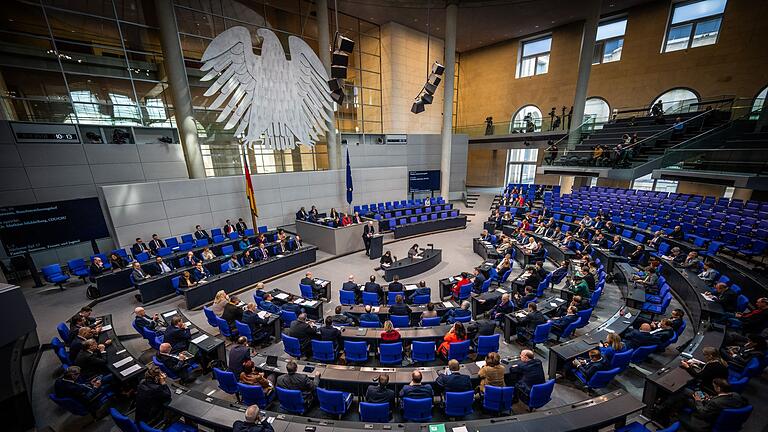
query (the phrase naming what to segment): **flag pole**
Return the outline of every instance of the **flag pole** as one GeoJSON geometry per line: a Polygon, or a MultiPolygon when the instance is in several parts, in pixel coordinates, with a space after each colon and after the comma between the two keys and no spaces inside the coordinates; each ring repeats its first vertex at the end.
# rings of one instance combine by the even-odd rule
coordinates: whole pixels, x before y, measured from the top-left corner
{"type": "Polygon", "coordinates": [[[256,209],[255,197],[253,193],[252,183],[251,182],[249,166],[247,156],[247,142],[244,142],[242,146],[243,152],[243,163],[246,186],[246,196],[248,200],[249,204],[249,211],[251,215],[252,225],[254,232],[258,232],[258,227],[256,209]]]}

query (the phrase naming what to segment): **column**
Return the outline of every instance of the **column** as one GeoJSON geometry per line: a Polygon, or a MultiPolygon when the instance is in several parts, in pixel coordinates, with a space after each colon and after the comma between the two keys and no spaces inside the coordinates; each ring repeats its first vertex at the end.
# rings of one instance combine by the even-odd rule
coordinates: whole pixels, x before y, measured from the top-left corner
{"type": "Polygon", "coordinates": [[[155,0],[156,9],[160,30],[160,38],[164,59],[164,64],[174,104],[174,112],[189,176],[192,179],[205,178],[205,170],[202,156],[198,141],[197,130],[193,115],[193,109],[187,76],[178,34],[176,19],[172,0],[155,0]]]}
{"type": "MultiPolygon", "coordinates": [[[[329,36],[329,28],[330,30],[327,0],[317,0],[318,43],[319,49],[319,56],[330,78],[331,70],[331,50],[329,36]]],[[[330,120],[327,124],[328,130],[326,136],[329,164],[329,169],[333,170],[340,169],[341,165],[339,147],[336,136],[335,113],[330,109],[330,120]]],[[[355,41],[359,44],[361,41],[355,41]]]]}
{"type": "Polygon", "coordinates": [[[445,69],[443,77],[444,86],[443,90],[444,94],[443,103],[443,115],[441,157],[441,187],[440,192],[446,201],[450,199],[449,195],[451,162],[452,121],[454,97],[454,85],[455,63],[457,16],[457,12],[458,8],[456,0],[451,0],[446,8],[445,41],[445,46],[444,63],[445,69]]]}
{"type": "Polygon", "coordinates": [[[572,132],[576,132],[583,121],[585,105],[594,50],[596,35],[600,14],[600,0],[593,0],[587,5],[591,11],[584,23],[580,53],[577,82],[573,105],[573,114],[571,121],[570,134],[568,140],[568,148],[573,149],[578,142],[580,135],[572,132]]]}

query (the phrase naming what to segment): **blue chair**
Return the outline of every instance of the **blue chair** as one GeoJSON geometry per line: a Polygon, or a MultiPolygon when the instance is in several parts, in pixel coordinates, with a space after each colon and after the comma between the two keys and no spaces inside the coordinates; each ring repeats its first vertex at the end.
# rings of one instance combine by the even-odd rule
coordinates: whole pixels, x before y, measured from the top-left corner
{"type": "Polygon", "coordinates": [[[392,305],[396,304],[396,298],[398,295],[402,295],[404,293],[398,292],[388,292],[387,295],[387,305],[392,305]]]}
{"type": "Polygon", "coordinates": [[[497,334],[485,336],[478,336],[477,351],[476,349],[478,355],[484,356],[491,352],[498,352],[499,348],[499,341],[501,335],[497,333],[497,334]]]}
{"type": "Polygon", "coordinates": [[[237,379],[232,371],[225,371],[215,367],[213,368],[215,379],[217,380],[219,388],[223,391],[229,394],[236,394],[238,390],[237,385],[237,379]]]}
{"type": "Polygon", "coordinates": [[[214,244],[224,242],[226,239],[227,238],[223,235],[213,235],[213,242],[214,244]]]}
{"type": "Polygon", "coordinates": [[[412,351],[411,356],[413,362],[425,362],[434,361],[436,358],[436,345],[435,341],[413,341],[411,347],[412,351]]]}
{"type": "Polygon", "coordinates": [[[377,403],[359,402],[359,419],[361,422],[382,423],[387,423],[391,420],[390,403],[377,403]]]}
{"type": "Polygon", "coordinates": [[[457,300],[459,301],[466,300],[470,296],[472,288],[472,284],[468,282],[468,284],[463,285],[458,289],[460,289],[457,300]]]}
{"type": "MultiPolygon", "coordinates": [[[[615,432],[653,432],[647,428],[642,424],[638,422],[633,422],[623,427],[615,429],[615,432]]],[[[676,422],[666,428],[658,429],[657,428],[656,432],[677,432],[680,427],[680,422],[676,422]]]]}
{"type": "Polygon", "coordinates": [[[739,378],[735,378],[729,377],[728,382],[732,391],[739,393],[743,392],[748,384],[750,378],[747,376],[743,376],[739,378]]]}
{"type": "Polygon", "coordinates": [[[712,428],[712,432],[735,432],[740,431],[743,425],[747,420],[754,408],[750,405],[747,406],[740,408],[723,409],[721,412],[712,428]]]}
{"type": "Polygon", "coordinates": [[[72,414],[80,416],[84,416],[90,413],[87,408],[79,402],[73,399],[69,398],[60,398],[53,394],[48,394],[49,398],[55,403],[59,406],[72,414]]]}
{"type": "Polygon", "coordinates": [[[584,384],[591,390],[607,387],[616,375],[620,372],[620,368],[613,368],[611,369],[597,372],[591,377],[587,380],[585,376],[578,370],[574,370],[574,375],[584,384]]]}
{"type": "Polygon", "coordinates": [[[173,251],[171,247],[163,247],[157,249],[157,255],[162,257],[170,255],[174,252],[173,251]]]}
{"type": "Polygon", "coordinates": [[[581,318],[577,318],[577,319],[566,327],[562,332],[563,333],[557,334],[553,329],[552,333],[556,335],[558,342],[562,338],[570,338],[581,323],[581,318]]]}
{"type": "Polygon", "coordinates": [[[454,317],[454,322],[456,322],[467,323],[471,321],[471,315],[466,315],[468,316],[458,317],[454,317]]]}
{"type": "Polygon", "coordinates": [[[241,322],[237,320],[235,320],[235,324],[238,334],[247,338],[247,339],[250,344],[253,340],[253,338],[250,326],[241,322]]]}
{"type": "Polygon", "coordinates": [[[276,387],[277,396],[281,409],[288,412],[298,414],[304,414],[306,408],[302,394],[300,390],[290,390],[280,387],[276,387]]]}
{"type": "Polygon", "coordinates": [[[195,241],[193,234],[185,234],[181,236],[182,245],[184,243],[194,243],[194,239],[195,241]]]}
{"type": "Polygon", "coordinates": [[[426,318],[423,318],[421,322],[421,326],[426,327],[432,326],[436,326],[440,325],[442,318],[438,316],[434,317],[426,318]]]}
{"type": "Polygon", "coordinates": [[[363,304],[365,305],[378,306],[379,304],[379,298],[377,293],[369,292],[363,292],[362,295],[363,304]]]}
{"type": "Polygon", "coordinates": [[[351,394],[346,392],[327,390],[318,387],[316,391],[320,408],[325,413],[338,416],[339,421],[346,412],[352,403],[353,398],[351,394]]]}
{"type": "Polygon", "coordinates": [[[118,411],[114,408],[110,408],[110,414],[116,426],[123,432],[140,432],[134,421],[129,418],[118,411]]]}
{"type": "Polygon", "coordinates": [[[218,322],[217,318],[218,318],[215,314],[209,307],[205,306],[203,308],[204,314],[209,325],[213,327],[218,327],[218,322]]]}
{"type": "Polygon", "coordinates": [[[445,392],[445,414],[449,417],[463,417],[472,413],[473,411],[474,391],[471,390],[463,392],[445,392]]]}
{"type": "Polygon", "coordinates": [[[284,334],[282,336],[282,340],[284,347],[284,351],[289,355],[298,359],[302,357],[301,347],[298,339],[284,334]]]}
{"type": "Polygon", "coordinates": [[[548,342],[549,338],[549,334],[552,327],[552,323],[549,322],[537,325],[532,336],[529,340],[530,346],[535,347],[536,344],[548,342]]]}
{"type": "Polygon", "coordinates": [[[183,293],[179,285],[181,276],[176,276],[171,278],[171,284],[175,291],[177,295],[182,295],[183,293]]]}
{"type": "Polygon", "coordinates": [[[43,275],[45,280],[49,283],[55,284],[62,290],[64,289],[63,284],[71,278],[65,274],[64,274],[59,264],[52,264],[42,268],[41,271],[43,275]]]}
{"type": "Polygon", "coordinates": [[[428,294],[421,294],[423,295],[418,295],[414,296],[413,304],[417,305],[428,304],[430,301],[430,295],[428,294]]]}
{"type": "Polygon", "coordinates": [[[91,274],[83,258],[76,258],[78,259],[68,260],[67,264],[70,274],[80,277],[85,284],[86,278],[91,274]]]}
{"type": "Polygon", "coordinates": [[[314,296],[313,291],[311,286],[302,284],[299,284],[300,292],[302,297],[306,299],[314,299],[314,296]]]}
{"type": "Polygon", "coordinates": [[[332,341],[327,341],[311,340],[312,348],[312,356],[315,361],[322,362],[334,362],[336,358],[336,354],[333,343],[332,341]]]}
{"type": "Polygon", "coordinates": [[[739,312],[744,312],[749,304],[749,300],[745,295],[741,294],[737,297],[736,306],[736,311],[739,312]]]}
{"type": "Polygon", "coordinates": [[[406,316],[390,315],[390,320],[395,327],[409,327],[410,325],[410,316],[406,316]]]}
{"type": "Polygon", "coordinates": [[[403,407],[403,419],[414,422],[424,422],[432,420],[432,399],[430,398],[414,399],[405,397],[402,401],[403,407]]]}
{"type": "Polygon", "coordinates": [[[465,341],[452,343],[449,344],[448,356],[448,360],[455,359],[460,362],[462,362],[468,356],[469,352],[470,344],[470,339],[465,341]]]}
{"type": "Polygon", "coordinates": [[[261,233],[266,233],[268,231],[268,227],[266,225],[264,226],[259,226],[258,228],[258,232],[261,233]]]}
{"type": "Polygon", "coordinates": [[[207,239],[199,239],[195,241],[195,247],[203,247],[208,245],[209,243],[207,239]]]}
{"type": "Polygon", "coordinates": [[[483,400],[483,409],[490,412],[495,413],[511,412],[511,408],[514,397],[514,387],[502,387],[486,385],[483,400]]]}
{"type": "Polygon", "coordinates": [[[344,340],[344,349],[345,355],[347,362],[368,362],[368,349],[367,342],[363,341],[354,341],[344,340]]]}
{"type": "Polygon", "coordinates": [[[222,335],[228,338],[232,338],[234,335],[227,321],[219,317],[216,317],[219,330],[222,335]]]}
{"type": "Polygon", "coordinates": [[[367,328],[377,328],[381,327],[381,323],[378,321],[359,321],[360,327],[367,328]]]}
{"type": "Polygon", "coordinates": [[[611,360],[610,368],[618,368],[622,372],[628,367],[631,361],[633,354],[634,350],[630,349],[626,349],[628,350],[614,354],[611,360]]]}
{"type": "Polygon", "coordinates": [[[403,359],[403,346],[401,341],[396,343],[384,343],[380,344],[380,363],[383,365],[391,365],[395,364],[400,365],[403,359]]]}
{"type": "Polygon", "coordinates": [[[229,261],[228,261],[221,264],[220,265],[220,271],[221,273],[225,273],[229,271],[230,267],[230,265],[229,261]]]}
{"type": "Polygon", "coordinates": [[[529,408],[529,412],[544,406],[551,401],[551,396],[554,388],[555,380],[551,379],[544,383],[535,385],[531,387],[530,395],[520,394],[519,397],[529,408]]]}
{"type": "Polygon", "coordinates": [[[282,322],[282,326],[286,328],[290,327],[291,323],[297,319],[297,315],[296,312],[285,310],[281,310],[280,314],[280,318],[282,322]]]}
{"type": "Polygon", "coordinates": [[[149,261],[150,257],[150,255],[146,252],[141,252],[134,257],[136,260],[137,261],[141,263],[148,261],[149,261]]]}
{"type": "Polygon", "coordinates": [[[650,354],[654,352],[658,349],[658,345],[651,345],[647,346],[642,346],[634,349],[633,354],[631,359],[631,363],[639,364],[646,360],[650,354]]]}
{"type": "Polygon", "coordinates": [[[352,305],[356,304],[355,292],[353,291],[345,291],[341,290],[339,292],[340,304],[345,305],[352,305]]]}
{"type": "Polygon", "coordinates": [[[234,246],[230,245],[228,245],[222,247],[221,252],[222,255],[226,255],[228,256],[234,254],[234,246]]]}
{"type": "Polygon", "coordinates": [[[590,318],[593,311],[593,308],[589,308],[580,311],[577,313],[580,318],[581,323],[576,327],[578,328],[582,328],[586,326],[589,322],[589,318],[590,318]]]}
{"type": "Polygon", "coordinates": [[[70,332],[69,328],[66,323],[62,322],[56,326],[56,328],[60,338],[65,344],[69,344],[71,342],[70,337],[70,332]]]}
{"type": "Polygon", "coordinates": [[[237,382],[238,393],[240,396],[243,404],[248,406],[252,405],[256,405],[263,409],[265,409],[270,402],[274,399],[274,392],[271,392],[268,398],[264,393],[263,388],[259,385],[249,385],[237,382]]]}

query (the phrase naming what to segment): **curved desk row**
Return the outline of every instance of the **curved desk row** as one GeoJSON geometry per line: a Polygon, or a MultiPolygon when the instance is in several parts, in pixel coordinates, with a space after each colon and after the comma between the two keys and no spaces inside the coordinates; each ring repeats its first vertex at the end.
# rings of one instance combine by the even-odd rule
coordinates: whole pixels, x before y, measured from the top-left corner
{"type": "MultiPolygon", "coordinates": [[[[187,350],[197,355],[201,365],[206,368],[210,361],[215,360],[226,361],[225,341],[218,338],[192,323],[180,310],[173,309],[159,314],[167,328],[174,316],[179,316],[185,324],[191,335],[191,340],[190,344],[194,346],[194,349],[190,348],[187,350]]],[[[279,318],[274,318],[279,323],[279,318]]]]}
{"type": "Polygon", "coordinates": [[[309,300],[303,297],[292,294],[280,289],[276,288],[268,292],[273,298],[272,303],[282,307],[282,306],[288,303],[289,298],[293,297],[294,299],[291,303],[298,305],[306,312],[309,319],[316,320],[322,320],[324,317],[323,307],[325,302],[318,299],[309,300]]]}
{"type": "Polygon", "coordinates": [[[98,343],[102,343],[109,339],[113,342],[105,347],[107,366],[112,375],[121,382],[125,382],[133,380],[138,380],[144,373],[146,368],[137,357],[136,357],[125,348],[120,341],[113,327],[113,323],[111,315],[105,315],[101,317],[102,323],[102,329],[97,338],[98,343]]]}
{"type": "MultiPolygon", "coordinates": [[[[458,303],[450,299],[449,301],[433,303],[434,309],[439,316],[445,315],[451,309],[459,307],[458,303]]],[[[346,306],[342,305],[342,312],[347,312],[355,315],[359,315],[365,313],[365,305],[354,305],[346,306]]],[[[415,319],[420,319],[421,314],[427,310],[427,305],[409,305],[411,312],[411,320],[415,319]]],[[[380,318],[389,319],[389,312],[390,306],[386,305],[376,306],[372,308],[372,313],[380,315],[380,318]]]]}
{"type": "Polygon", "coordinates": [[[400,279],[404,279],[418,275],[432,269],[440,263],[442,259],[442,249],[425,249],[421,252],[422,258],[414,258],[406,257],[393,262],[392,265],[385,269],[384,279],[390,283],[396,274],[400,279]]]}
{"type": "Polygon", "coordinates": [[[456,216],[448,217],[438,219],[418,222],[408,223],[404,225],[398,225],[393,228],[394,238],[397,239],[437,231],[451,229],[464,228],[466,227],[467,219],[466,215],[460,215],[456,216]]]}
{"type": "Polygon", "coordinates": [[[676,267],[666,261],[662,260],[660,273],[666,280],[671,289],[687,310],[686,312],[695,331],[698,331],[702,321],[708,321],[713,317],[720,317],[724,312],[722,306],[718,303],[704,298],[703,293],[708,292],[709,286],[697,276],[696,272],[687,269],[676,267]]]}
{"type": "MultiPolygon", "coordinates": [[[[479,420],[446,422],[442,423],[446,432],[463,426],[472,431],[495,432],[507,432],[512,428],[522,432],[555,431],[561,432],[594,431],[611,425],[622,426],[628,416],[642,409],[644,405],[625,391],[619,390],[576,403],[534,412],[479,420]]],[[[173,384],[172,400],[168,408],[190,420],[218,431],[231,431],[234,421],[243,419],[246,406],[217,398],[173,384]]],[[[270,412],[264,412],[265,416],[276,432],[351,432],[361,430],[419,432],[427,430],[427,424],[413,423],[367,423],[316,418],[270,412]]]]}
{"type": "MultiPolygon", "coordinates": [[[[401,341],[405,343],[411,342],[415,340],[426,341],[432,340],[441,341],[447,332],[451,329],[452,325],[438,325],[440,326],[399,328],[398,331],[401,336],[401,341]]],[[[380,343],[381,339],[382,328],[341,327],[341,338],[356,341],[365,341],[375,346],[380,343]]]]}

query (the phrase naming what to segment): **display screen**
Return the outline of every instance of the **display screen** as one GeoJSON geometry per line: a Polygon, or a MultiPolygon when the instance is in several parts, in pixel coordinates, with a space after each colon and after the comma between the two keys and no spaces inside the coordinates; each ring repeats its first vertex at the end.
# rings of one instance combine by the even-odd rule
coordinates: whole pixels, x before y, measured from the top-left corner
{"type": "Polygon", "coordinates": [[[0,208],[0,238],[7,253],[10,256],[65,246],[100,238],[110,237],[98,198],[89,198],[0,208]]]}
{"type": "Polygon", "coordinates": [[[409,193],[424,192],[428,192],[440,189],[441,175],[440,170],[430,170],[426,171],[409,171],[409,193]]]}

